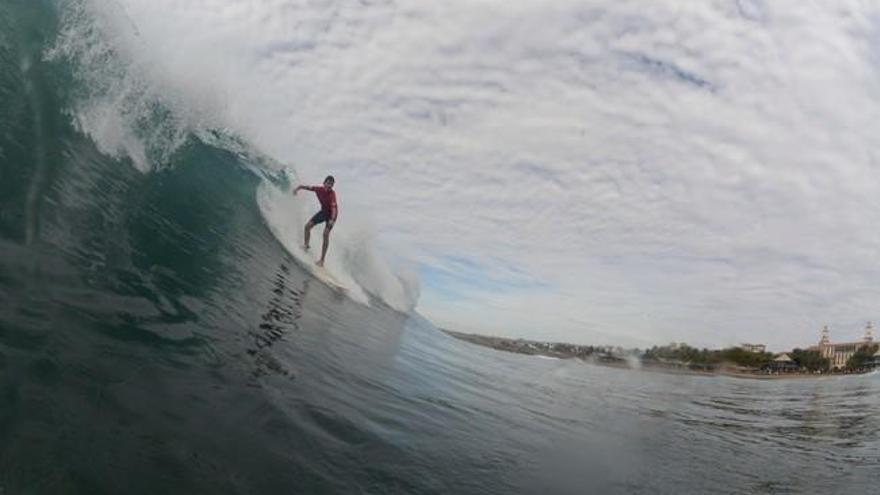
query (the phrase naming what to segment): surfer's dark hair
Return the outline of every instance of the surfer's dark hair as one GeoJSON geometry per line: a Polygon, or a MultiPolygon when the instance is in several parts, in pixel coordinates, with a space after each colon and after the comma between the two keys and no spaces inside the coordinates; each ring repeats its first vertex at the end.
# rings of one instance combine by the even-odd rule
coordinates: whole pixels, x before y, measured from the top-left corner
{"type": "Polygon", "coordinates": [[[335,179],[332,175],[328,175],[324,180],[324,182],[330,181],[330,182],[335,184],[335,179]]]}

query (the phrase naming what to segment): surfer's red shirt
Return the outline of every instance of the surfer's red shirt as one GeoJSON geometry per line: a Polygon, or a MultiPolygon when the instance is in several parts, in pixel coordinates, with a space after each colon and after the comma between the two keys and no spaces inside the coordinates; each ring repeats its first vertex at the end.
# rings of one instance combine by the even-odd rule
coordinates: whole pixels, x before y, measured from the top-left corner
{"type": "Polygon", "coordinates": [[[321,205],[321,211],[329,215],[331,219],[336,220],[337,216],[337,204],[335,191],[328,189],[322,185],[320,186],[306,186],[305,189],[315,192],[321,205]]]}

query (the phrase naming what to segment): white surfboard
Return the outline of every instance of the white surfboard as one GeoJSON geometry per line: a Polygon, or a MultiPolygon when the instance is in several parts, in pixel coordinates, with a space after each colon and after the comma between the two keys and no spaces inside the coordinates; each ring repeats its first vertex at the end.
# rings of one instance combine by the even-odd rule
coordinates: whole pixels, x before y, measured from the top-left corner
{"type": "Polygon", "coordinates": [[[331,288],[335,290],[344,292],[348,289],[339,281],[324,267],[313,265],[313,268],[309,270],[321,281],[331,288]]]}
{"type": "Polygon", "coordinates": [[[315,260],[310,253],[300,246],[293,254],[297,261],[320,281],[332,289],[338,291],[343,292],[347,291],[347,287],[335,277],[333,276],[331,272],[324,267],[318,266],[315,260]]]}

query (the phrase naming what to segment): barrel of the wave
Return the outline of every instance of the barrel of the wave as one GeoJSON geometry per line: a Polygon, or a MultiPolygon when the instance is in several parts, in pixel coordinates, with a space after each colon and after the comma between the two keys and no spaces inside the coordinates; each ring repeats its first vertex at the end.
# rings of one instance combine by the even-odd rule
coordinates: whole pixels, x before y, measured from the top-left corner
{"type": "Polygon", "coordinates": [[[335,179],[332,175],[328,175],[320,186],[314,186],[298,185],[293,192],[295,196],[300,190],[306,190],[314,192],[322,208],[304,225],[304,242],[301,255],[304,266],[319,279],[334,290],[345,291],[346,287],[333,276],[325,267],[325,260],[329,245],[330,235],[338,217],[338,206],[334,189],[335,179]],[[313,266],[308,255],[310,247],[310,236],[312,227],[324,223],[322,246],[320,259],[315,262],[313,266]]]}

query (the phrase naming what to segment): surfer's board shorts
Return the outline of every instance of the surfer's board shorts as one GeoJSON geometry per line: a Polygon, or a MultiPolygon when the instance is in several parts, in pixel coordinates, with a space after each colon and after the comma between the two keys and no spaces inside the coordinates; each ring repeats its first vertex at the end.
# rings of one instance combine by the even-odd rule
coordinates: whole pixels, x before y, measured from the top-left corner
{"type": "Polygon", "coordinates": [[[327,226],[332,228],[332,224],[329,222],[331,218],[329,213],[322,210],[317,213],[312,217],[310,221],[313,225],[317,225],[328,221],[327,226]]]}

